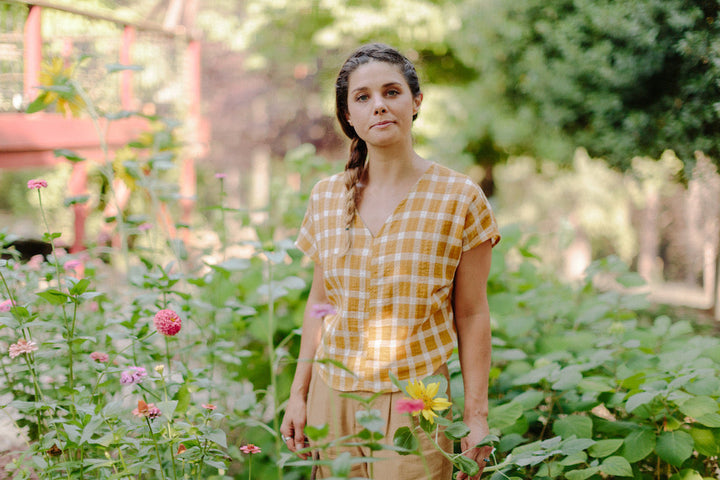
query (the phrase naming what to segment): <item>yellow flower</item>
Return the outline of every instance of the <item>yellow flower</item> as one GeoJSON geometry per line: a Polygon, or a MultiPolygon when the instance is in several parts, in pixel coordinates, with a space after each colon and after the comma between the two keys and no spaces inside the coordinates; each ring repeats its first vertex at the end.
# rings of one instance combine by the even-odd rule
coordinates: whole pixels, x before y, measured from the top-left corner
{"type": "Polygon", "coordinates": [[[45,90],[42,94],[44,105],[50,105],[56,102],[58,111],[66,115],[79,116],[82,110],[84,103],[82,99],[77,93],[70,83],[73,71],[73,66],[65,67],[63,58],[58,57],[54,57],[49,62],[43,63],[39,78],[40,85],[48,87],[70,87],[69,93],[52,90],[45,90]]]}
{"type": "Polygon", "coordinates": [[[434,423],[434,418],[438,416],[436,412],[440,412],[450,407],[453,404],[444,397],[436,397],[439,389],[440,383],[431,383],[426,386],[419,380],[414,380],[406,386],[406,391],[409,396],[414,399],[422,400],[424,404],[424,409],[414,415],[422,414],[424,418],[432,424],[434,423]]]}

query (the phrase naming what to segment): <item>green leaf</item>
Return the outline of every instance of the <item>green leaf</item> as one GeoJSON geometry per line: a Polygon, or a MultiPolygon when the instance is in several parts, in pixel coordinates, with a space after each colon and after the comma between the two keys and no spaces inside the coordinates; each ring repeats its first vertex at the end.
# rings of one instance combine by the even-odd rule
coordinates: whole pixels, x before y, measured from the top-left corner
{"type": "Polygon", "coordinates": [[[710,397],[706,396],[696,396],[686,401],[679,406],[681,412],[688,416],[696,419],[708,414],[717,413],[720,408],[717,401],[710,397]]]}
{"type": "Polygon", "coordinates": [[[620,456],[613,456],[604,460],[599,469],[604,473],[610,476],[629,477],[633,477],[632,467],[626,459],[620,456]]]}
{"type": "Polygon", "coordinates": [[[716,437],[720,437],[720,434],[716,434],[711,430],[705,428],[693,427],[689,431],[694,441],[694,448],[701,454],[709,457],[720,455],[720,443],[716,437]]]}
{"type": "Polygon", "coordinates": [[[393,445],[397,447],[405,450],[405,452],[399,451],[400,455],[406,455],[417,451],[419,446],[419,442],[415,435],[412,432],[409,427],[401,427],[396,430],[393,439],[393,445]]]}
{"type": "Polygon", "coordinates": [[[454,422],[446,428],[444,432],[447,437],[454,440],[458,440],[466,436],[470,433],[470,429],[465,423],[461,422],[454,422]]]}
{"type": "Polygon", "coordinates": [[[662,432],[658,438],[655,450],[660,458],[674,466],[679,467],[692,455],[694,444],[692,436],[688,433],[676,430],[669,432],[662,432]]]}
{"type": "Polygon", "coordinates": [[[83,161],[86,159],[75,152],[71,150],[65,149],[56,149],[52,151],[56,157],[63,157],[72,162],[78,162],[83,161]]]}
{"type": "Polygon", "coordinates": [[[72,196],[64,198],[63,203],[64,206],[67,207],[74,205],[87,203],[90,197],[89,195],[75,195],[77,196],[72,196]]]}
{"type": "Polygon", "coordinates": [[[658,394],[658,392],[642,392],[632,396],[627,400],[625,408],[628,413],[630,413],[642,405],[646,405],[651,403],[655,398],[658,394]]]}
{"type": "Polygon", "coordinates": [[[565,473],[565,478],[568,480],[584,480],[590,478],[596,474],[600,471],[600,467],[590,467],[590,468],[579,470],[573,470],[565,473]]]}
{"type": "Polygon", "coordinates": [[[373,409],[371,410],[360,410],[356,412],[355,416],[358,423],[368,430],[375,433],[384,433],[386,421],[382,417],[380,411],[373,409]]]}
{"type": "Polygon", "coordinates": [[[623,445],[624,441],[623,439],[604,439],[596,442],[593,446],[589,448],[588,453],[592,456],[596,458],[603,458],[607,457],[619,449],[623,445]]]}
{"type": "Polygon", "coordinates": [[[495,428],[501,430],[513,426],[515,423],[523,414],[524,408],[519,404],[511,401],[510,403],[498,406],[490,409],[490,414],[488,417],[488,421],[490,428],[495,428]]]}
{"type": "Polygon", "coordinates": [[[691,469],[685,469],[676,474],[671,476],[669,480],[703,480],[702,474],[701,476],[699,472],[691,469]]]}
{"type": "Polygon", "coordinates": [[[465,473],[470,476],[478,475],[479,470],[479,466],[477,462],[468,458],[463,455],[457,455],[453,457],[452,462],[461,472],[465,473]]]}
{"type": "Polygon", "coordinates": [[[713,428],[720,428],[720,414],[716,413],[710,413],[701,416],[695,419],[699,423],[705,426],[713,428]]]}
{"type": "Polygon", "coordinates": [[[30,103],[26,110],[26,113],[29,114],[35,113],[41,111],[46,108],[49,104],[46,100],[47,96],[47,92],[42,92],[34,101],[30,103]]]}
{"type": "Polygon", "coordinates": [[[304,431],[308,438],[313,441],[318,441],[326,438],[329,432],[329,425],[327,424],[322,425],[324,426],[318,427],[310,425],[306,425],[304,431]]]}
{"type": "Polygon", "coordinates": [[[227,439],[226,434],[224,430],[217,428],[219,429],[213,429],[204,436],[207,440],[211,441],[224,448],[227,448],[227,439]]]}
{"type": "Polygon", "coordinates": [[[75,283],[69,290],[70,295],[81,295],[86,291],[90,284],[90,280],[83,278],[75,283]]]}
{"type": "Polygon", "coordinates": [[[587,458],[587,454],[583,451],[579,451],[572,454],[568,455],[562,460],[559,463],[560,465],[565,466],[571,466],[586,463],[587,458]]]}
{"type": "Polygon", "coordinates": [[[653,431],[649,429],[640,429],[629,434],[625,439],[623,445],[622,456],[627,459],[631,464],[639,461],[646,457],[654,450],[656,443],[656,437],[653,431]]]}
{"type": "Polygon", "coordinates": [[[92,437],[97,429],[103,422],[102,416],[93,416],[89,423],[84,427],[79,443],[81,445],[89,441],[92,437]]]}
{"type": "Polygon", "coordinates": [[[70,296],[60,291],[54,289],[50,289],[45,291],[37,293],[35,294],[38,296],[49,302],[50,304],[57,305],[61,305],[66,303],[70,300],[70,296]]]}
{"type": "Polygon", "coordinates": [[[139,65],[129,64],[131,65],[125,65],[117,63],[112,63],[110,64],[106,64],[107,73],[113,73],[123,71],[142,71],[143,67],[139,65]]]}
{"type": "Polygon", "coordinates": [[[181,416],[186,413],[189,406],[191,400],[191,396],[190,391],[187,384],[183,384],[173,398],[178,402],[175,410],[177,414],[181,416]]]}
{"type": "Polygon", "coordinates": [[[592,421],[589,417],[577,415],[571,415],[566,417],[558,419],[553,425],[553,432],[565,439],[569,438],[574,435],[579,438],[592,438],[592,421]]]}

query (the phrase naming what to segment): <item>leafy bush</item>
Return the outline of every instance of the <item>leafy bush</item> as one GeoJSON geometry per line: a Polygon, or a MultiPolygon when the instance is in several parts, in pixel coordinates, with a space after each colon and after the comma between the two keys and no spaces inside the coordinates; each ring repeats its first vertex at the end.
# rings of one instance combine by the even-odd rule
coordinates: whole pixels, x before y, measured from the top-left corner
{"type": "Polygon", "coordinates": [[[718,376],[720,340],[701,334],[689,320],[673,320],[665,315],[655,315],[644,297],[631,291],[643,282],[615,257],[594,262],[589,269],[586,282],[576,287],[558,282],[553,274],[543,274],[540,260],[531,253],[532,238],[525,238],[517,228],[505,229],[503,242],[495,249],[489,286],[490,304],[495,320],[490,421],[493,432],[501,437],[497,444],[498,462],[493,478],[564,478],[575,480],[611,477],[688,479],[716,478],[720,448],[720,380],[718,376]],[[616,288],[598,290],[595,285],[611,282],[616,288]]]}

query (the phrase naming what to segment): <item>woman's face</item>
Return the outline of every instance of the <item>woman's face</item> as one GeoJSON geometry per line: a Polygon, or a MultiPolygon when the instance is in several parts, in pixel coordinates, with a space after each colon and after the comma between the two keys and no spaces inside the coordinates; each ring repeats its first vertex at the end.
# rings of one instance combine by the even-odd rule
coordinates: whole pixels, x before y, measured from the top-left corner
{"type": "Polygon", "coordinates": [[[379,61],[373,61],[361,65],[350,75],[348,83],[348,112],[347,119],[360,137],[370,146],[382,147],[408,141],[411,137],[413,117],[422,102],[422,94],[414,98],[406,80],[399,67],[393,64],[379,61]]]}

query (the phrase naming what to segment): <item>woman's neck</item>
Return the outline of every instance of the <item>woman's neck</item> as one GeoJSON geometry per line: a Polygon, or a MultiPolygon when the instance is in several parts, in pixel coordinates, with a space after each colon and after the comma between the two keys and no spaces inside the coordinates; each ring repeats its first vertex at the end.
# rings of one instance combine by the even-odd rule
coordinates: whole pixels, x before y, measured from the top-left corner
{"type": "Polygon", "coordinates": [[[372,184],[374,188],[389,186],[405,183],[409,181],[414,182],[428,167],[430,162],[419,156],[412,148],[394,149],[387,148],[379,149],[375,148],[368,151],[367,169],[363,181],[366,186],[372,184]]]}

